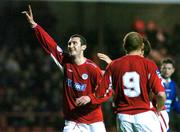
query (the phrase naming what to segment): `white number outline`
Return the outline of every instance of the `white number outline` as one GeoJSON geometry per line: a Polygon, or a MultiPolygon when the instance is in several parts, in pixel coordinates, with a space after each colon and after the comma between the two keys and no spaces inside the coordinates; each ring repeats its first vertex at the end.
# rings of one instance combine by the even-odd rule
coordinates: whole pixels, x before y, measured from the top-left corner
{"type": "Polygon", "coordinates": [[[141,94],[140,85],[140,75],[136,72],[126,72],[123,76],[122,80],[123,79],[124,90],[124,94],[129,97],[137,97],[141,94]]]}

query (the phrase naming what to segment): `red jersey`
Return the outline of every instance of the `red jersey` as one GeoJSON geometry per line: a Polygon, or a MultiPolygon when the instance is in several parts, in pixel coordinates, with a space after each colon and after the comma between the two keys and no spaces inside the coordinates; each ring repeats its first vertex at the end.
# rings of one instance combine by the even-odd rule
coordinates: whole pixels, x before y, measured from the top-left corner
{"type": "Polygon", "coordinates": [[[103,117],[100,105],[94,105],[90,103],[84,106],[78,107],[75,103],[76,98],[86,95],[90,95],[94,93],[96,89],[95,90],[96,86],[102,78],[102,74],[100,68],[94,63],[91,60],[87,59],[86,60],[83,64],[79,65],[74,64],[72,61],[71,57],[67,54],[63,52],[63,51],[57,44],[48,34],[48,33],[41,28],[38,24],[34,29],[36,35],[39,41],[44,49],[55,61],[57,65],[62,66],[63,66],[64,73],[63,90],[63,108],[65,119],[66,120],[74,121],[78,123],[82,123],[89,124],[100,121],[103,121],[103,117]]]}
{"type": "MultiPolygon", "coordinates": [[[[127,55],[125,56],[120,58],[113,61],[108,67],[106,71],[102,81],[99,87],[101,90],[98,95],[102,97],[103,94],[107,92],[107,88],[111,89],[112,87],[114,91],[114,93],[115,113],[134,114],[140,113],[143,112],[150,110],[154,110],[155,112],[155,109],[150,102],[151,102],[149,98],[149,94],[151,90],[156,94],[159,92],[163,91],[164,93],[164,88],[161,82],[160,74],[156,65],[154,62],[148,59],[141,57],[137,55],[127,55]]],[[[91,102],[97,102],[95,99],[91,102]]]]}

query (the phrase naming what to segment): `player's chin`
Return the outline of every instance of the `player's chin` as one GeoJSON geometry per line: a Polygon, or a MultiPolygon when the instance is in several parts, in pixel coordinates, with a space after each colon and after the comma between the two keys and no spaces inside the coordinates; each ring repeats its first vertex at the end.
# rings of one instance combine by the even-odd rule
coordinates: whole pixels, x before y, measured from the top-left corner
{"type": "Polygon", "coordinates": [[[165,77],[164,75],[164,79],[167,79],[171,76],[166,75],[165,77]]]}
{"type": "Polygon", "coordinates": [[[70,57],[71,56],[75,56],[76,54],[73,52],[69,52],[70,57]]]}

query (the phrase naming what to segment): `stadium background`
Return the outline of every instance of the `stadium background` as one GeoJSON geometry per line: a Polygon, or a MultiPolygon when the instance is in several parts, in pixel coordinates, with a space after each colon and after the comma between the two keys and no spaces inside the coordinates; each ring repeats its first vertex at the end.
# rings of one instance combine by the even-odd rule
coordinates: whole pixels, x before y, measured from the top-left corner
{"type": "MultiPolygon", "coordinates": [[[[0,132],[36,132],[53,132],[59,130],[61,131],[63,126],[62,111],[62,75],[59,69],[50,58],[44,53],[33,34],[29,26],[21,12],[27,9],[27,5],[31,4],[34,14],[35,21],[45,28],[52,37],[65,49],[69,36],[75,33],[83,34],[87,38],[88,44],[88,49],[85,54],[89,58],[93,59],[103,70],[105,67],[105,63],[97,59],[96,54],[98,52],[102,52],[107,54],[113,59],[123,55],[124,53],[121,45],[123,36],[128,32],[134,30],[140,32],[148,37],[151,43],[153,49],[149,57],[149,58],[154,60],[158,64],[161,59],[168,56],[172,57],[176,62],[176,72],[173,76],[173,78],[180,87],[180,51],[180,1],[166,1],[154,2],[141,0],[140,2],[131,0],[127,1],[117,0],[103,2],[86,1],[87,2],[63,1],[24,1],[2,0],[0,3],[0,132]]],[[[111,108],[110,101],[103,105],[104,116],[107,129],[110,132],[115,132],[115,119],[112,113],[111,108]]],[[[176,132],[180,131],[180,115],[173,113],[170,118],[171,122],[172,132],[176,132]]],[[[180,89],[178,89],[178,95],[180,95],[180,89]]]]}

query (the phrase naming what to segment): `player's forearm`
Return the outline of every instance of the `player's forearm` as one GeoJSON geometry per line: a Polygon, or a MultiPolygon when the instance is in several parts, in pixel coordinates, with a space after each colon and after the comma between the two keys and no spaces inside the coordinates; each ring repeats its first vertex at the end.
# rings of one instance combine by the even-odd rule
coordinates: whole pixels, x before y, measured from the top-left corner
{"type": "Polygon", "coordinates": [[[39,42],[47,53],[49,54],[53,52],[52,51],[57,48],[57,45],[53,38],[39,25],[37,24],[33,29],[37,38],[39,42]]]}
{"type": "Polygon", "coordinates": [[[91,99],[91,103],[95,105],[96,104],[101,104],[105,102],[111,98],[113,93],[113,91],[111,91],[104,96],[98,97],[94,94],[89,95],[90,99],[91,99]]]}
{"type": "Polygon", "coordinates": [[[159,92],[156,97],[158,98],[156,98],[157,100],[157,105],[156,106],[158,111],[162,110],[164,108],[164,104],[166,99],[166,95],[165,92],[159,92]]]}

